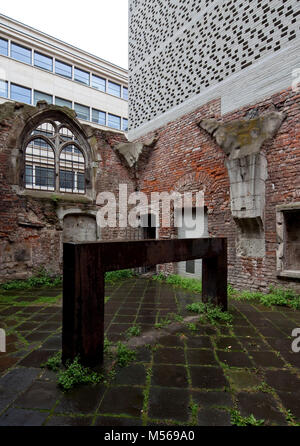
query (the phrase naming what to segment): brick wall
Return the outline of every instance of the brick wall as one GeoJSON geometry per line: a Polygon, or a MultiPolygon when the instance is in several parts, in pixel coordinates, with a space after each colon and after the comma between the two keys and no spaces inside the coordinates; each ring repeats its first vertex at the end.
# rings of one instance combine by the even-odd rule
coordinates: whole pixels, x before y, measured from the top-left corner
{"type": "MultiPolygon", "coordinates": [[[[0,257],[0,281],[26,278],[43,268],[53,275],[61,272],[62,264],[62,249],[63,221],[59,219],[59,213],[74,210],[84,213],[97,210],[96,197],[98,192],[107,190],[117,193],[120,183],[126,183],[129,191],[135,190],[135,184],[129,171],[114,151],[113,146],[118,143],[126,140],[123,134],[107,131],[101,131],[85,125],[82,130],[88,137],[93,153],[93,164],[90,168],[90,176],[95,176],[95,192],[92,199],[88,200],[83,196],[75,194],[71,197],[64,194],[58,194],[51,192],[34,191],[26,194],[24,186],[19,180],[22,175],[22,158],[22,132],[30,119],[40,112],[38,108],[16,104],[5,104],[0,106],[0,257]]],[[[113,229],[103,229],[101,239],[118,238],[130,238],[134,237],[134,231],[113,229]]],[[[55,111],[57,107],[49,107],[55,111]]]]}
{"type": "MultiPolygon", "coordinates": [[[[276,206],[300,201],[300,95],[288,89],[272,96],[256,104],[238,110],[221,117],[225,121],[243,118],[254,112],[259,114],[268,110],[276,110],[284,112],[286,117],[276,136],[264,144],[261,151],[266,155],[268,166],[268,178],[266,182],[265,233],[266,254],[264,258],[239,257],[236,253],[237,228],[231,214],[230,201],[229,179],[224,163],[225,154],[210,136],[196,125],[203,119],[213,117],[220,120],[220,101],[215,100],[157,130],[158,141],[148,158],[148,163],[140,166],[140,189],[145,192],[178,190],[182,192],[190,190],[205,190],[205,204],[208,209],[208,229],[211,237],[222,236],[228,237],[229,251],[229,281],[236,287],[242,289],[265,290],[272,284],[299,289],[299,280],[287,280],[279,279],[276,274],[276,206]]],[[[160,237],[174,237],[176,232],[174,229],[160,229],[160,237]]],[[[140,140],[153,136],[148,134],[140,140]]],[[[172,270],[168,264],[168,271],[172,270]]]]}

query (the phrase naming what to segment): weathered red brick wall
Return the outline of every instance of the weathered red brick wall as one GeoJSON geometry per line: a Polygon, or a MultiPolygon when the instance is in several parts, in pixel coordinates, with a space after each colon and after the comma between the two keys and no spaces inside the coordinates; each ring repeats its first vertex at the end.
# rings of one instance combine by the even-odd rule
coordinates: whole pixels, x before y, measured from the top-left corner
{"type": "MultiPolygon", "coordinates": [[[[288,89],[260,102],[221,117],[223,121],[228,121],[245,117],[254,109],[259,113],[275,108],[286,113],[286,118],[274,139],[264,144],[262,151],[266,155],[268,163],[268,178],[266,182],[265,228],[266,254],[264,258],[237,257],[236,252],[237,229],[231,214],[230,205],[229,179],[224,163],[224,153],[211,137],[197,125],[202,119],[213,117],[220,119],[220,102],[215,100],[159,129],[156,133],[159,139],[149,156],[147,164],[140,165],[140,189],[145,192],[178,190],[182,192],[190,190],[205,190],[205,204],[208,209],[208,226],[210,237],[223,236],[228,237],[229,271],[229,280],[236,288],[266,290],[271,284],[299,288],[299,281],[278,279],[276,275],[276,205],[285,204],[300,201],[300,95],[288,89]]],[[[160,229],[160,237],[173,237],[177,231],[173,229],[160,229]]],[[[144,136],[141,140],[145,140],[153,134],[144,136]]]]}
{"type": "MultiPolygon", "coordinates": [[[[52,274],[59,274],[62,269],[62,224],[58,217],[58,208],[69,209],[76,208],[84,213],[89,209],[97,210],[96,200],[88,201],[81,196],[73,195],[72,199],[63,198],[63,194],[59,194],[59,201],[53,198],[54,192],[42,192],[38,196],[22,195],[23,186],[17,184],[21,166],[13,162],[14,156],[21,148],[16,133],[20,134],[29,117],[37,113],[37,108],[18,104],[14,109],[14,104],[4,105],[0,106],[0,282],[12,279],[22,279],[32,275],[43,268],[52,274]]],[[[107,132],[84,126],[90,134],[93,145],[95,159],[99,159],[94,167],[96,178],[96,192],[107,191],[118,192],[119,183],[127,184],[129,192],[135,191],[135,184],[129,171],[112,147],[117,143],[127,141],[122,133],[107,132]]],[[[132,238],[135,230],[121,230],[108,228],[101,231],[101,238],[132,238]]]]}

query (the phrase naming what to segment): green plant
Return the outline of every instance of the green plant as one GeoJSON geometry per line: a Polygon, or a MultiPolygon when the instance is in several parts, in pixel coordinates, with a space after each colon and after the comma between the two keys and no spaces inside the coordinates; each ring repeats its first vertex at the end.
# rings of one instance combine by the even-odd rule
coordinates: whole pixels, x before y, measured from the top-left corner
{"type": "Polygon", "coordinates": [[[193,332],[197,332],[198,331],[197,327],[195,323],[187,323],[187,326],[189,330],[193,332]]]}
{"type": "Polygon", "coordinates": [[[184,320],[183,316],[176,314],[172,314],[173,319],[177,322],[183,322],[184,320]]]}
{"type": "Polygon", "coordinates": [[[199,405],[195,403],[191,402],[189,408],[191,412],[192,422],[193,425],[196,425],[198,420],[197,420],[199,409],[199,405]]]}
{"type": "Polygon", "coordinates": [[[81,384],[96,384],[104,380],[104,376],[87,368],[80,364],[78,356],[72,362],[67,364],[66,370],[59,372],[58,377],[58,383],[61,388],[65,391],[69,391],[74,387],[81,384]]]}
{"type": "Polygon", "coordinates": [[[111,355],[112,353],[111,348],[113,344],[112,342],[107,339],[107,337],[105,337],[104,340],[104,354],[111,355]]]}
{"type": "Polygon", "coordinates": [[[130,278],[134,276],[134,272],[132,270],[126,269],[124,270],[107,272],[105,275],[105,282],[114,284],[114,283],[130,278]]]}
{"type": "Polygon", "coordinates": [[[157,275],[152,276],[152,280],[160,282],[164,281],[166,278],[166,276],[162,273],[160,273],[157,275]]]}
{"type": "Polygon", "coordinates": [[[167,326],[172,322],[170,318],[167,315],[166,317],[161,319],[156,323],[155,323],[154,327],[157,329],[159,329],[163,328],[167,326]]]}
{"type": "Polygon", "coordinates": [[[261,304],[269,307],[273,305],[282,306],[287,306],[296,309],[300,309],[300,295],[293,291],[289,289],[277,288],[271,286],[267,294],[260,292],[255,292],[245,291],[235,294],[234,298],[241,301],[256,301],[261,304]]]}
{"type": "Polygon", "coordinates": [[[128,330],[126,332],[126,337],[128,338],[140,336],[141,332],[141,330],[140,325],[133,325],[132,327],[128,328],[128,330]]]}
{"type": "Polygon", "coordinates": [[[165,275],[161,273],[157,275],[152,277],[152,279],[161,282],[165,281],[167,283],[174,286],[182,288],[195,293],[201,293],[202,289],[202,284],[200,280],[196,279],[185,278],[178,275],[173,275],[165,276],[165,275]]]}
{"type": "Polygon", "coordinates": [[[104,302],[105,300],[105,304],[109,302],[110,298],[111,297],[105,297],[104,302]]]}
{"type": "Polygon", "coordinates": [[[62,358],[62,354],[61,352],[57,352],[57,353],[49,358],[45,363],[41,364],[41,367],[44,368],[46,367],[50,370],[56,372],[60,369],[61,365],[62,358]]]}
{"type": "Polygon", "coordinates": [[[39,288],[43,287],[47,288],[54,287],[58,287],[62,285],[62,276],[52,276],[48,274],[45,270],[41,270],[40,272],[28,279],[24,280],[18,280],[10,281],[0,285],[0,290],[14,290],[12,289],[20,290],[24,290],[34,288],[39,288]]]}
{"type": "Polygon", "coordinates": [[[232,315],[228,312],[227,311],[223,311],[219,306],[216,306],[210,303],[196,302],[186,306],[187,310],[195,313],[203,315],[211,324],[215,324],[216,322],[221,321],[225,322],[229,325],[232,323],[233,319],[232,315]]]}
{"type": "Polygon", "coordinates": [[[252,413],[249,417],[243,417],[238,410],[233,409],[232,411],[231,409],[231,421],[232,425],[239,426],[261,426],[265,423],[263,419],[257,420],[252,413]]]}
{"type": "Polygon", "coordinates": [[[132,361],[136,358],[136,352],[133,350],[129,349],[126,345],[121,342],[118,342],[117,346],[116,359],[118,365],[122,367],[126,366],[132,361]]]}

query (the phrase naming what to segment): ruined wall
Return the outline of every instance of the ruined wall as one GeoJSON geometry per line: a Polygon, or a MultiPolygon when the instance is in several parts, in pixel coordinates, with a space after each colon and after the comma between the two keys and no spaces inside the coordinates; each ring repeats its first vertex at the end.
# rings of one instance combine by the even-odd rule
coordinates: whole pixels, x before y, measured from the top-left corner
{"type": "MultiPolygon", "coordinates": [[[[135,182],[129,170],[123,162],[113,146],[126,140],[123,134],[102,131],[87,125],[83,127],[77,120],[73,112],[67,109],[41,103],[36,107],[12,103],[6,103],[0,106],[0,282],[8,280],[26,278],[43,268],[52,274],[60,274],[62,266],[62,246],[64,222],[67,222],[65,234],[69,232],[71,220],[72,237],[79,239],[91,236],[92,230],[88,234],[83,226],[87,220],[91,227],[96,219],[97,210],[96,199],[98,192],[108,190],[117,193],[119,183],[127,183],[129,192],[135,190],[135,182]],[[24,154],[23,139],[35,124],[49,118],[67,122],[84,135],[89,150],[86,169],[87,187],[86,193],[82,195],[24,189],[24,154]]],[[[97,239],[116,238],[134,238],[134,231],[126,230],[96,228],[97,239]]]]}
{"type": "MultiPolygon", "coordinates": [[[[149,149],[148,159],[139,169],[139,187],[144,192],[177,190],[181,192],[204,190],[208,216],[208,234],[213,237],[222,236],[228,237],[229,271],[229,281],[236,287],[241,289],[266,290],[271,284],[299,288],[299,279],[296,271],[286,274],[278,268],[278,258],[283,262],[283,255],[279,249],[281,243],[278,216],[280,205],[293,205],[300,208],[300,177],[299,173],[300,161],[300,95],[288,89],[272,96],[254,105],[245,107],[221,117],[219,100],[212,101],[192,112],[156,130],[157,141],[153,149],[149,149]],[[262,141],[257,152],[256,172],[251,180],[251,153],[245,153],[237,159],[238,167],[235,173],[246,177],[239,180],[242,184],[236,187],[229,154],[222,147],[220,140],[216,141],[215,135],[200,127],[203,119],[214,118],[221,124],[231,123],[237,121],[246,124],[246,141],[250,142],[258,136],[249,125],[251,119],[259,119],[267,113],[278,113],[283,117],[276,129],[262,141]],[[237,189],[241,207],[235,209],[237,189]]],[[[159,237],[176,237],[177,229],[160,229],[159,237]]],[[[298,243],[300,227],[296,239],[294,223],[287,246],[294,240],[298,243]]],[[[155,134],[150,133],[138,141],[145,141],[155,134]]],[[[297,247],[295,256],[300,255],[297,247]]],[[[232,140],[228,146],[234,147],[232,140]]],[[[296,269],[298,260],[294,262],[296,269]]],[[[172,269],[168,264],[168,271],[172,269]]],[[[286,237],[282,232],[281,237],[286,237]]]]}

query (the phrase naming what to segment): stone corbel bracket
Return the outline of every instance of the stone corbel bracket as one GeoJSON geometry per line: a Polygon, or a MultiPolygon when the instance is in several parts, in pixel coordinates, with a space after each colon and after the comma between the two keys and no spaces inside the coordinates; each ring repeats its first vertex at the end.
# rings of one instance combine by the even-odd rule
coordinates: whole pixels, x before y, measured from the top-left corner
{"type": "Polygon", "coordinates": [[[265,182],[268,176],[267,169],[267,161],[265,156],[261,152],[261,148],[266,141],[274,137],[281,125],[285,117],[284,113],[273,111],[261,115],[253,119],[244,119],[236,120],[226,123],[221,122],[214,119],[203,119],[198,126],[208,132],[222,149],[226,156],[225,164],[227,168],[230,180],[231,208],[233,217],[238,219],[243,218],[260,218],[263,222],[265,202],[265,182]]]}
{"type": "Polygon", "coordinates": [[[136,168],[139,160],[144,150],[148,150],[154,147],[154,146],[159,139],[155,136],[149,139],[148,139],[143,142],[135,142],[121,143],[115,146],[114,148],[125,160],[129,168],[136,168]]]}

